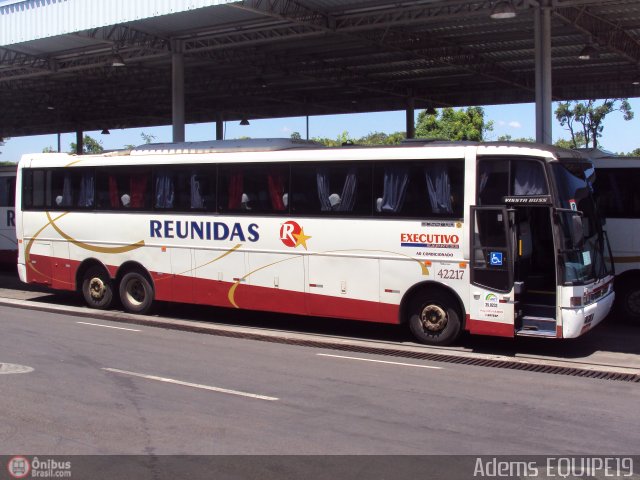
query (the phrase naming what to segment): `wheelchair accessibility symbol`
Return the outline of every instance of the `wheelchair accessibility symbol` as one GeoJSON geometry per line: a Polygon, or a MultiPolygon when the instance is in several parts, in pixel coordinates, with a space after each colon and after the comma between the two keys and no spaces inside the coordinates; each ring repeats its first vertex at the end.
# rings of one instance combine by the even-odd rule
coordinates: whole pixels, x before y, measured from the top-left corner
{"type": "Polygon", "coordinates": [[[503,253],[501,252],[490,252],[490,256],[489,261],[490,259],[490,265],[495,266],[502,266],[503,264],[503,253]]]}

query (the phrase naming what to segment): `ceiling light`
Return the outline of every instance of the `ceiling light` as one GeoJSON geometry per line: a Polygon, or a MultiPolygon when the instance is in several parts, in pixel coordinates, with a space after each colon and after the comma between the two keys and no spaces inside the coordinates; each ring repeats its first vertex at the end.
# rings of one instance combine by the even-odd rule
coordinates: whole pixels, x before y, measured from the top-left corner
{"type": "Polygon", "coordinates": [[[636,86],[640,85],[640,75],[636,75],[633,79],[632,81],[632,85],[636,86]]]}
{"type": "Polygon", "coordinates": [[[110,131],[109,130],[105,128],[105,130],[104,128],[101,132],[102,135],[109,135],[110,133],[110,131]]]}
{"type": "Polygon", "coordinates": [[[245,118],[243,117],[240,122],[239,125],[243,126],[247,126],[250,125],[249,121],[245,118]]]}
{"type": "Polygon", "coordinates": [[[581,60],[589,60],[594,59],[599,57],[599,54],[596,48],[592,45],[586,45],[582,50],[579,55],[578,58],[581,60]]]}
{"type": "Polygon", "coordinates": [[[126,66],[126,65],[122,56],[118,53],[114,53],[112,57],[111,64],[112,67],[122,67],[126,66]]]}
{"type": "Polygon", "coordinates": [[[504,0],[499,0],[495,5],[490,15],[490,19],[508,19],[513,18],[517,15],[515,9],[510,1],[504,0]]]}

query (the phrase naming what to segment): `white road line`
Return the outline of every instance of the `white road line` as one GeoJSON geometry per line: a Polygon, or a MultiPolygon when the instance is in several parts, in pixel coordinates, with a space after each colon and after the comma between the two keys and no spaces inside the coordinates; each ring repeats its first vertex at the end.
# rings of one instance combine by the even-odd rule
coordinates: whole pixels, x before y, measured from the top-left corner
{"type": "Polygon", "coordinates": [[[167,383],[196,388],[222,393],[270,401],[277,401],[279,398],[239,391],[217,387],[180,381],[174,379],[144,374],[133,372],[110,368],[101,368],[106,371],[138,377],[167,383]]]}
{"type": "Polygon", "coordinates": [[[84,322],[78,321],[75,323],[79,324],[95,326],[114,329],[130,331],[136,332],[140,332],[142,330],[128,328],[111,326],[99,324],[84,322]]]}
{"type": "Polygon", "coordinates": [[[336,355],[324,354],[319,353],[318,356],[346,359],[378,363],[389,364],[403,366],[432,369],[442,369],[442,367],[431,366],[414,364],[395,362],[378,360],[372,359],[353,357],[336,355]]]}

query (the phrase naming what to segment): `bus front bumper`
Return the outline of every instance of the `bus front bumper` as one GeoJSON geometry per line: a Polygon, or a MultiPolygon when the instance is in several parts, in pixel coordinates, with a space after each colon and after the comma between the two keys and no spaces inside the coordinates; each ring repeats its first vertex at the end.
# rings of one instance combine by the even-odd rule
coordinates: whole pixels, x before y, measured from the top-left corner
{"type": "Polygon", "coordinates": [[[569,308],[562,308],[562,338],[575,338],[582,335],[600,323],[608,314],[612,308],[615,297],[615,294],[612,290],[610,293],[594,302],[582,308],[573,309],[569,308]]]}

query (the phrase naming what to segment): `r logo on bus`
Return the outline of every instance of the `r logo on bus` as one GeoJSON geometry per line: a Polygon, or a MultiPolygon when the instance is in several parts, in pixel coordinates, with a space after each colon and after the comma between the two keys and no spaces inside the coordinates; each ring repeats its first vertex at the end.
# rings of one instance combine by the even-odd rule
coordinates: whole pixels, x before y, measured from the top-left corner
{"type": "Polygon", "coordinates": [[[13,210],[7,210],[6,226],[9,227],[15,227],[15,211],[13,210]]]}
{"type": "Polygon", "coordinates": [[[306,241],[312,237],[304,234],[304,230],[296,221],[287,221],[281,225],[280,234],[280,239],[285,246],[295,248],[300,245],[307,249],[306,241]]]}

